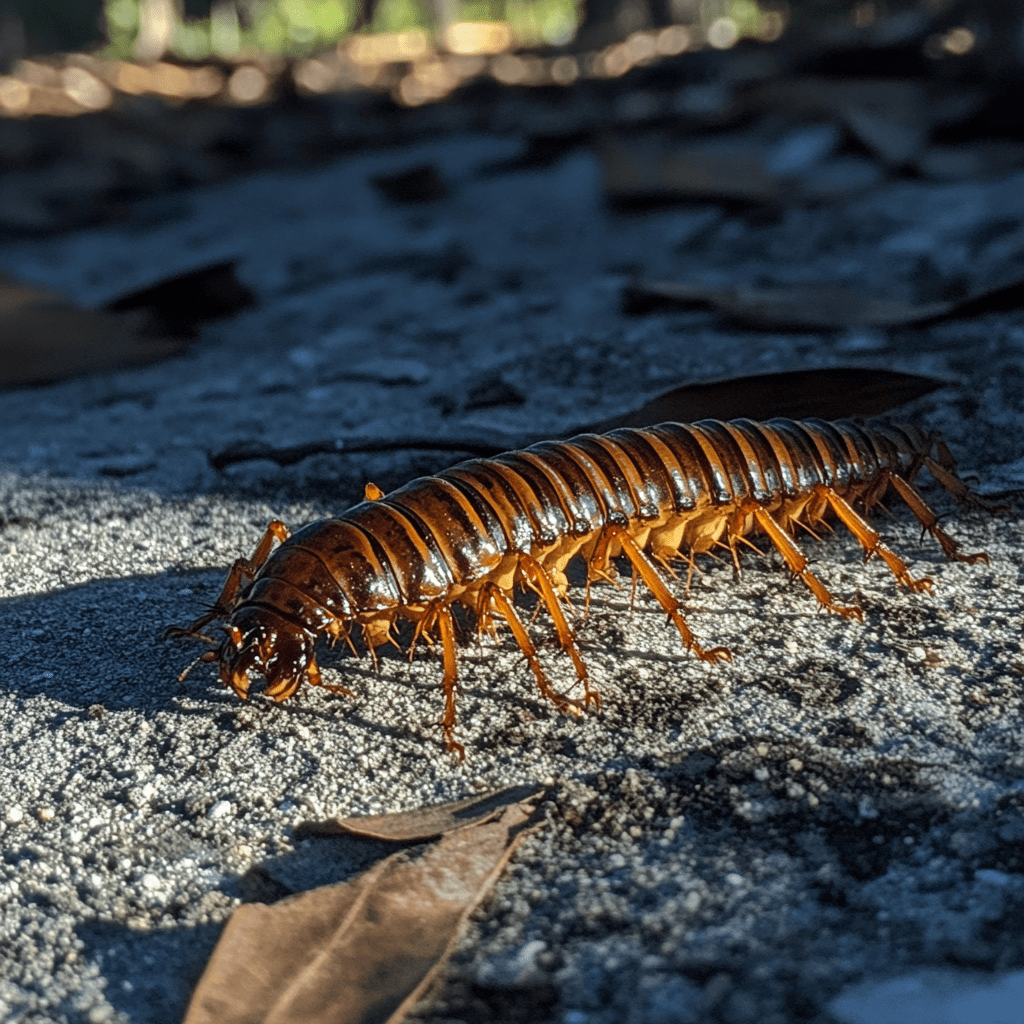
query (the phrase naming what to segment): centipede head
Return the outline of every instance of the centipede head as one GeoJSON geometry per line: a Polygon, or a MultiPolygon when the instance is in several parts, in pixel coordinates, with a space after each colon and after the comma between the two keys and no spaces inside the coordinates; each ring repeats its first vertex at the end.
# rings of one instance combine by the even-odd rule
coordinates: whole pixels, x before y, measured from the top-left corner
{"type": "Polygon", "coordinates": [[[262,674],[267,680],[266,695],[280,702],[292,696],[306,678],[313,659],[314,635],[264,608],[248,606],[237,610],[223,628],[227,634],[218,652],[221,680],[243,700],[248,698],[251,673],[262,674]]]}

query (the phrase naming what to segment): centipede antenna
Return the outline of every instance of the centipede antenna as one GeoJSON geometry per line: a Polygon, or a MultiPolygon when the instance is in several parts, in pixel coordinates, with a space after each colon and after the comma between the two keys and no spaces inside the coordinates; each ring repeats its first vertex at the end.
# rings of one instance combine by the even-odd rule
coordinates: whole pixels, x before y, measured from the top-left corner
{"type": "Polygon", "coordinates": [[[187,677],[196,665],[202,662],[208,663],[217,659],[218,655],[216,651],[206,651],[192,660],[186,668],[177,676],[177,681],[180,683],[184,682],[187,677]]]}

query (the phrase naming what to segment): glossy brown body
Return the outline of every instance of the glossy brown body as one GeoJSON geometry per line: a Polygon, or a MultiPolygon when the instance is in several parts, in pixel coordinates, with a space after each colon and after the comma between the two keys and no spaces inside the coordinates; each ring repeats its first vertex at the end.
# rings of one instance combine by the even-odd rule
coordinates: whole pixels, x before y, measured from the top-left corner
{"type": "Polygon", "coordinates": [[[491,627],[495,613],[505,619],[527,657],[541,691],[562,709],[575,713],[598,702],[563,611],[566,563],[579,554],[587,564],[589,580],[608,576],[610,558],[624,554],[675,623],[688,649],[707,662],[730,658],[725,648],[704,649],[690,632],[658,569],[724,545],[737,563],[737,543],[748,534],[765,534],[826,609],[859,619],[859,608],[838,605],[811,571],[791,535],[796,524],[812,529],[828,512],[846,524],[870,555],[882,557],[900,584],[915,590],[927,589],[932,581],[915,579],[853,506],[869,509],[892,487],[951,558],[975,562],[985,555],[962,555],[910,483],[922,466],[958,498],[972,500],[944,445],[912,428],[866,427],[848,421],[705,421],[584,435],[459,464],[433,477],[418,479],[386,496],[368,486],[368,498],[339,517],[312,523],[289,537],[282,523],[273,523],[252,559],[237,562],[213,611],[182,632],[194,635],[210,621],[221,618],[228,639],[205,659],[219,661],[222,680],[245,698],[251,670],[267,676],[267,694],[280,701],[292,695],[304,679],[322,686],[312,649],[318,633],[351,641],[356,626],[371,649],[388,639],[399,616],[416,622],[416,634],[438,635],[444,652],[446,709],[442,724],[448,749],[463,750],[454,740],[456,670],[451,607],[458,602],[475,612],[480,629],[491,627]],[[580,702],[557,693],[549,685],[532,643],[510,600],[516,584],[535,590],[552,616],[560,644],[571,657],[584,691],[580,702]]]}

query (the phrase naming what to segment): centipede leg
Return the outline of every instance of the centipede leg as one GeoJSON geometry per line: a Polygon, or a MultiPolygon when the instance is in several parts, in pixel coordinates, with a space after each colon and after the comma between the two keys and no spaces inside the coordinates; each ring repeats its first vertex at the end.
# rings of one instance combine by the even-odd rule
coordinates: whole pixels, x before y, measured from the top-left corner
{"type": "Polygon", "coordinates": [[[313,686],[322,688],[332,693],[339,694],[354,699],[356,696],[354,692],[343,686],[330,684],[323,682],[319,667],[314,657],[307,668],[307,674],[308,682],[313,686]]]}
{"type": "MultiPolygon", "coordinates": [[[[900,476],[889,473],[889,479],[891,484],[911,510],[920,523],[923,530],[932,536],[940,545],[946,558],[971,564],[990,561],[988,555],[983,552],[968,554],[961,553],[958,544],[938,524],[938,518],[914,487],[900,476]]],[[[979,501],[956,476],[937,465],[933,468],[930,464],[929,469],[943,485],[961,500],[975,502],[979,501]],[[951,478],[948,482],[938,475],[939,472],[951,478]]]]}
{"type": "Polygon", "coordinates": [[[274,519],[268,526],[255,551],[249,560],[239,559],[234,562],[221,593],[214,606],[221,615],[230,609],[234,602],[243,577],[253,578],[266,562],[270,554],[275,540],[282,543],[289,538],[290,532],[283,522],[274,519]]]}
{"type": "Polygon", "coordinates": [[[575,636],[565,617],[559,598],[544,567],[529,555],[521,555],[520,563],[535,584],[553,620],[560,646],[570,657],[575,667],[578,679],[584,686],[583,703],[585,707],[593,706],[600,709],[601,697],[590,685],[588,671],[576,644],[575,636]]]}
{"type": "Polygon", "coordinates": [[[231,609],[242,585],[243,576],[252,580],[268,558],[274,541],[284,544],[291,535],[286,525],[279,519],[274,519],[267,528],[251,558],[239,558],[234,560],[220,593],[212,608],[193,623],[183,629],[179,626],[170,626],[164,632],[164,639],[171,637],[196,637],[209,643],[215,642],[198,632],[217,618],[223,618],[231,609]]]}
{"type": "MultiPolygon", "coordinates": [[[[618,543],[634,568],[654,595],[678,630],[685,645],[699,659],[711,663],[723,660],[732,660],[731,652],[723,647],[704,649],[696,640],[679,611],[679,604],[671,593],[658,573],[656,567],[637,546],[627,532],[621,526],[613,525],[606,528],[603,544],[614,541],[618,543]]],[[[604,545],[599,544],[595,553],[600,551],[604,545]]]]}
{"type": "Polygon", "coordinates": [[[339,637],[343,638],[351,652],[354,658],[359,659],[360,655],[352,640],[351,635],[344,623],[341,619],[335,619],[328,626],[327,631],[331,639],[331,645],[334,645],[339,637]]]}
{"type": "MultiPolygon", "coordinates": [[[[839,519],[854,535],[864,550],[866,560],[875,554],[879,555],[886,564],[899,584],[914,592],[931,590],[934,582],[928,577],[917,579],[911,576],[908,567],[897,555],[882,543],[879,534],[842,497],[823,485],[818,485],[822,494],[839,519]]],[[[909,488],[902,479],[900,483],[909,488]]],[[[897,485],[897,489],[902,494],[901,488],[897,485]]],[[[897,478],[892,477],[894,485],[897,478]]]]}
{"type": "Polygon", "coordinates": [[[454,627],[450,605],[443,604],[436,607],[435,615],[441,637],[443,661],[443,672],[442,687],[445,699],[445,712],[441,723],[446,752],[453,753],[461,761],[465,759],[465,747],[454,739],[454,731],[457,723],[456,706],[457,665],[454,632],[454,627]]]}
{"type": "Polygon", "coordinates": [[[814,595],[822,607],[848,618],[854,618],[860,621],[863,617],[862,609],[857,606],[842,606],[837,604],[826,587],[810,570],[806,558],[795,542],[778,524],[765,508],[752,501],[747,510],[753,513],[756,522],[782,556],[791,572],[800,579],[814,595]]]}
{"type": "Polygon", "coordinates": [[[253,578],[268,559],[275,540],[283,543],[291,534],[283,522],[274,519],[268,526],[253,555],[249,559],[239,558],[233,564],[221,592],[210,611],[198,618],[186,628],[170,627],[165,631],[164,637],[181,636],[197,636],[205,640],[198,631],[214,620],[226,616],[231,610],[235,602],[243,577],[253,578]]]}
{"type": "Polygon", "coordinates": [[[691,591],[691,586],[693,574],[696,566],[695,563],[696,554],[692,547],[689,551],[687,560],[688,564],[685,588],[685,593],[689,598],[691,591]]]}
{"type": "Polygon", "coordinates": [[[504,617],[510,628],[534,675],[541,694],[552,702],[561,711],[577,715],[581,714],[583,709],[577,702],[558,693],[551,686],[542,668],[534,645],[513,606],[503,591],[497,585],[491,584],[487,586],[487,594],[498,612],[504,617]]]}

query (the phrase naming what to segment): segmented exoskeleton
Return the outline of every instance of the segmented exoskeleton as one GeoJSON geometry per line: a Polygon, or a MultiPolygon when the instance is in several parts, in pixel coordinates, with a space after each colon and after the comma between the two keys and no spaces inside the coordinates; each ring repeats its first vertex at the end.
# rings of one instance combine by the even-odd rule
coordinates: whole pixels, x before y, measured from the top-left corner
{"type": "Polygon", "coordinates": [[[432,477],[418,479],[386,496],[369,484],[366,499],[337,518],[314,522],[291,536],[282,522],[272,522],[251,558],[235,561],[215,606],[186,629],[171,627],[168,634],[198,636],[211,621],[220,620],[227,638],[201,659],[219,662],[221,680],[245,700],[253,671],[267,677],[266,694],[279,702],[292,696],[303,681],[352,696],[346,688],[323,683],[313,652],[318,634],[352,643],[355,626],[371,651],[388,639],[399,616],[415,622],[415,638],[439,639],[443,656],[444,715],[441,722],[446,749],[464,755],[455,737],[457,663],[452,606],[458,603],[474,611],[479,630],[493,629],[495,615],[504,619],[528,662],[541,693],[562,710],[575,714],[600,703],[564,612],[567,562],[580,554],[590,581],[608,577],[611,559],[622,554],[677,627],[685,646],[703,661],[732,660],[727,648],[702,646],[691,631],[661,573],[679,558],[689,560],[718,546],[728,549],[738,570],[737,544],[749,534],[764,534],[825,610],[860,620],[861,608],[838,604],[812,571],[791,533],[798,524],[810,531],[829,514],[850,529],[869,557],[879,555],[900,584],[915,592],[930,589],[932,580],[915,577],[854,507],[870,510],[891,487],[951,559],[972,563],[987,560],[985,553],[962,554],[910,481],[922,467],[959,500],[983,507],[956,474],[954,461],[944,443],[913,428],[777,419],[762,423],[742,419],[615,430],[605,435],[588,434],[459,464],[432,477]],[[551,616],[560,646],[572,661],[583,693],[579,700],[554,691],[512,599],[516,585],[535,591],[551,616]]]}

